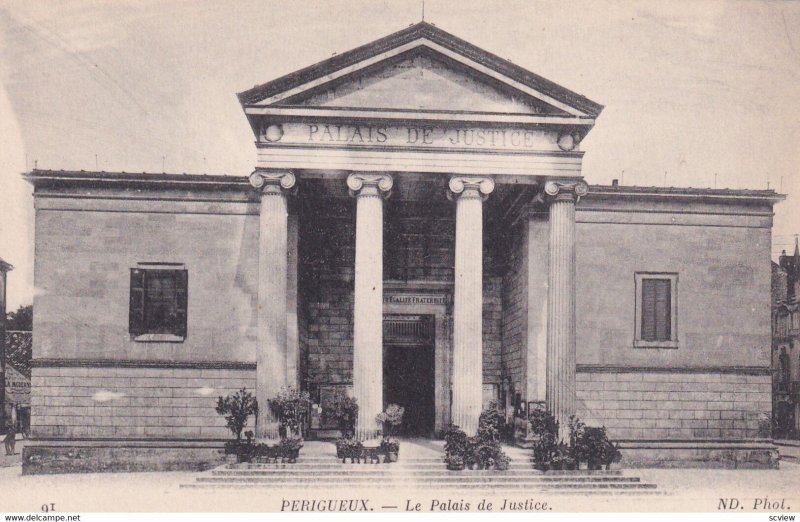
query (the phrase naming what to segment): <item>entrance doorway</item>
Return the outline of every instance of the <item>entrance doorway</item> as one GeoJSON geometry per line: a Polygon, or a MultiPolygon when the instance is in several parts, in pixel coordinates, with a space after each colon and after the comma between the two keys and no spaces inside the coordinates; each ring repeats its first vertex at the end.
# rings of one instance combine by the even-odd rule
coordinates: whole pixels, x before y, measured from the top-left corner
{"type": "Polygon", "coordinates": [[[397,404],[405,409],[403,420],[398,435],[432,437],[434,430],[435,414],[435,318],[431,315],[386,315],[384,319],[384,344],[383,363],[384,407],[390,404],[397,404]]]}

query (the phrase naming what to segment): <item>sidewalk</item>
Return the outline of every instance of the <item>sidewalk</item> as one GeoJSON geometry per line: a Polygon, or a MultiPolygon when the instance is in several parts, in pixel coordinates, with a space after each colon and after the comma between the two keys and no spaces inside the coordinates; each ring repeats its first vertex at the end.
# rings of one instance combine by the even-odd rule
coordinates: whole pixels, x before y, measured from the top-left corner
{"type": "MultiPolygon", "coordinates": [[[[25,443],[21,433],[16,435],[15,454],[11,456],[6,456],[4,445],[0,446],[0,468],[21,465],[22,450],[25,443]]],[[[0,441],[4,440],[5,435],[0,435],[0,441]]]]}
{"type": "Polygon", "coordinates": [[[788,461],[796,463],[800,463],[800,441],[796,440],[775,440],[774,442],[778,448],[782,461],[788,461]]]}

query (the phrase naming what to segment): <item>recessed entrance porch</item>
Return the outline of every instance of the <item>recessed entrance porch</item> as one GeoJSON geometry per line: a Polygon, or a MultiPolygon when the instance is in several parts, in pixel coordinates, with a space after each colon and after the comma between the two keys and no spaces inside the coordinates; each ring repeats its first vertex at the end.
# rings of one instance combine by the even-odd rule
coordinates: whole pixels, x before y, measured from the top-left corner
{"type": "Polygon", "coordinates": [[[399,429],[398,435],[411,436],[433,436],[435,424],[435,401],[434,390],[436,366],[435,361],[435,315],[390,315],[384,317],[383,385],[384,389],[384,408],[390,404],[396,404],[404,408],[403,423],[399,429]]]}
{"type": "MultiPolygon", "coordinates": [[[[383,200],[383,265],[382,320],[380,379],[373,377],[383,396],[371,418],[390,403],[406,407],[405,433],[423,436],[441,435],[451,421],[453,394],[453,322],[455,269],[455,202],[448,200],[447,176],[397,177],[390,198],[383,200]]],[[[308,390],[315,404],[325,403],[333,388],[347,388],[351,394],[354,377],[354,342],[356,258],[356,201],[348,194],[344,180],[313,173],[309,179],[300,178],[304,188],[293,199],[297,216],[299,386],[308,390]]],[[[507,271],[508,223],[537,194],[533,186],[501,186],[485,204],[487,238],[484,247],[473,253],[483,264],[481,316],[483,334],[475,337],[474,344],[483,344],[481,377],[473,380],[479,396],[484,384],[496,396],[502,385],[501,370],[503,275],[507,271]]]]}

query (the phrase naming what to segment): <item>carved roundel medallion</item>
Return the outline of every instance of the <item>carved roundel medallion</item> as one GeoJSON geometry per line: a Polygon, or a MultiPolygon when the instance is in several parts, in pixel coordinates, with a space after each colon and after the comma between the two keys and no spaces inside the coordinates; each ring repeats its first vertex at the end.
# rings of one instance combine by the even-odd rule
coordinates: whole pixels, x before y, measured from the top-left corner
{"type": "Polygon", "coordinates": [[[577,146],[579,142],[579,136],[575,133],[563,133],[558,136],[557,143],[560,149],[564,151],[570,151],[574,150],[577,146]]]}
{"type": "Polygon", "coordinates": [[[279,141],[284,136],[284,131],[282,125],[278,124],[271,124],[264,129],[263,133],[263,137],[266,141],[271,143],[279,141]]]}

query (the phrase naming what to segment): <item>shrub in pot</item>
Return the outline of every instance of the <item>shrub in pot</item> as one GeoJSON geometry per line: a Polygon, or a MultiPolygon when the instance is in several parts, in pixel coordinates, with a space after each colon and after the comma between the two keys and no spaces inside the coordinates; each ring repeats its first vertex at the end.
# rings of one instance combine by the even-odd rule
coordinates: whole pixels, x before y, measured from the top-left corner
{"type": "Polygon", "coordinates": [[[455,470],[462,469],[508,469],[510,460],[502,450],[499,440],[499,430],[500,422],[504,422],[504,418],[495,414],[495,412],[486,410],[482,413],[479,419],[478,431],[474,437],[468,437],[465,432],[456,426],[450,426],[445,434],[445,461],[449,469],[455,470]]]}
{"type": "Polygon", "coordinates": [[[305,391],[300,391],[293,387],[284,387],[275,398],[269,400],[269,406],[271,411],[279,421],[279,433],[281,438],[294,437],[301,437],[301,423],[303,418],[310,406],[311,402],[309,393],[305,391]]]}
{"type": "Polygon", "coordinates": [[[290,463],[294,463],[298,459],[300,450],[303,446],[303,439],[300,437],[291,437],[282,438],[278,446],[278,454],[282,459],[286,459],[290,463]]]}
{"type": "Polygon", "coordinates": [[[358,440],[351,438],[341,438],[337,440],[337,457],[342,459],[342,463],[345,463],[346,459],[350,458],[352,463],[357,459],[360,461],[363,448],[363,444],[358,440]]]}
{"type": "Polygon", "coordinates": [[[246,427],[249,416],[258,412],[258,404],[256,398],[244,388],[224,398],[219,396],[215,410],[218,414],[224,416],[227,426],[236,438],[237,442],[241,440],[242,430],[246,427]]]}
{"type": "Polygon", "coordinates": [[[606,470],[612,469],[612,465],[620,462],[622,455],[618,444],[607,441],[606,448],[603,457],[602,463],[605,467],[606,470]]]}
{"type": "Polygon", "coordinates": [[[534,463],[534,468],[544,471],[551,469],[551,462],[556,453],[558,442],[559,423],[552,414],[543,409],[532,409],[529,413],[529,420],[535,440],[533,449],[534,463]]]}
{"type": "Polygon", "coordinates": [[[352,438],[355,430],[355,425],[359,409],[356,399],[348,396],[344,390],[338,389],[335,393],[331,401],[330,406],[323,410],[322,415],[323,422],[333,422],[337,427],[343,438],[352,438]]]}
{"type": "Polygon", "coordinates": [[[384,454],[389,462],[397,462],[399,454],[399,440],[392,438],[386,438],[381,441],[380,447],[380,451],[384,454]]]}
{"type": "Polygon", "coordinates": [[[382,429],[383,439],[380,445],[379,451],[385,455],[385,460],[389,462],[397,462],[399,454],[399,443],[397,439],[391,438],[397,431],[402,422],[404,412],[404,408],[396,404],[389,404],[385,411],[376,416],[376,421],[382,425],[382,429]]]}
{"type": "Polygon", "coordinates": [[[459,455],[447,455],[445,458],[446,465],[448,470],[455,471],[460,471],[465,469],[465,465],[463,457],[459,455]]]}
{"type": "Polygon", "coordinates": [[[461,455],[465,452],[468,438],[465,432],[455,425],[450,425],[447,430],[444,437],[445,443],[444,449],[446,455],[461,455]]]}
{"type": "Polygon", "coordinates": [[[247,462],[251,453],[252,431],[246,431],[247,443],[242,443],[241,436],[250,415],[257,414],[258,408],[257,400],[246,389],[243,388],[235,393],[225,397],[219,396],[215,410],[218,414],[224,416],[228,428],[236,438],[225,443],[226,460],[230,459],[229,455],[236,455],[237,462],[247,462]]]}
{"type": "Polygon", "coordinates": [[[399,427],[402,423],[404,412],[404,408],[396,404],[389,404],[384,412],[381,413],[376,416],[376,421],[382,425],[384,437],[390,437],[396,435],[399,427]]]}
{"type": "Polygon", "coordinates": [[[606,459],[606,455],[608,439],[604,428],[586,427],[576,445],[576,454],[581,461],[586,461],[589,470],[598,470],[602,469],[603,463],[606,459]]]}

